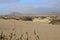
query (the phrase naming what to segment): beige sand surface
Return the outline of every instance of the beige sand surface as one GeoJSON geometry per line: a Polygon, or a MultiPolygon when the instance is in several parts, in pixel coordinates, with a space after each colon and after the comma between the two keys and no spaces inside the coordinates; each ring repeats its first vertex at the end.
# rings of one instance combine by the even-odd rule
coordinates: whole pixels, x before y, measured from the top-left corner
{"type": "Polygon", "coordinates": [[[32,38],[29,40],[35,40],[33,39],[34,37],[34,33],[33,35],[34,29],[36,31],[40,38],[40,40],[60,40],[60,25],[53,25],[45,23],[35,22],[30,21],[26,21],[14,20],[6,20],[0,19],[0,31],[8,32],[12,31],[12,30],[14,27],[18,36],[22,33],[28,32],[29,34],[32,38]]]}

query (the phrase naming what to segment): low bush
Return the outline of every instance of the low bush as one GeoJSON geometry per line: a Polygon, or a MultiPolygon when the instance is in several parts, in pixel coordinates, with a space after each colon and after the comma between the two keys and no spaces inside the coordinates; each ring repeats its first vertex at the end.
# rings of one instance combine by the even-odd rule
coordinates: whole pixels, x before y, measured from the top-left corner
{"type": "Polygon", "coordinates": [[[50,24],[60,24],[60,19],[54,19],[52,20],[50,20],[52,21],[48,23],[50,24]]]}
{"type": "Polygon", "coordinates": [[[46,16],[42,16],[39,18],[43,19],[48,18],[46,16]]]}
{"type": "Polygon", "coordinates": [[[21,17],[20,19],[24,21],[32,21],[33,18],[31,17],[21,17]]]}

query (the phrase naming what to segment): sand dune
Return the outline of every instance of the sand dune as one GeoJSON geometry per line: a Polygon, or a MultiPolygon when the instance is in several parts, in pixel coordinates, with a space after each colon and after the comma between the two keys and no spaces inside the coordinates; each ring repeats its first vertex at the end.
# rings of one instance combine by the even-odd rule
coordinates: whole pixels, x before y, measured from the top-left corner
{"type": "Polygon", "coordinates": [[[40,40],[60,40],[60,25],[53,25],[46,23],[38,22],[26,21],[22,21],[18,20],[20,21],[16,20],[8,20],[0,19],[0,31],[4,31],[4,33],[8,33],[12,32],[12,30],[14,27],[18,38],[20,34],[24,34],[24,38],[26,38],[25,34],[26,35],[25,33],[28,32],[29,34],[29,38],[31,36],[30,40],[35,40],[34,29],[36,31],[40,38],[40,40]]]}
{"type": "Polygon", "coordinates": [[[47,18],[44,19],[36,18],[32,20],[34,21],[32,22],[42,22],[49,23],[51,21],[47,18]]]}

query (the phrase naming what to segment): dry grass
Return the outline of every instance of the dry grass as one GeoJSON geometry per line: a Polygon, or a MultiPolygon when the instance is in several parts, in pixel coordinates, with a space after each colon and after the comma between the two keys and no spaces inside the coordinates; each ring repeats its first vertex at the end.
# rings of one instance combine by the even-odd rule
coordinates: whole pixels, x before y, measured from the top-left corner
{"type": "Polygon", "coordinates": [[[48,23],[50,24],[59,24],[60,26],[60,19],[55,19],[51,20],[52,21],[48,23]]]}
{"type": "Polygon", "coordinates": [[[39,18],[43,19],[48,18],[46,16],[42,16],[39,18]]]}
{"type": "Polygon", "coordinates": [[[5,15],[7,16],[0,16],[0,19],[8,20],[11,19],[17,20],[28,21],[33,21],[35,17],[36,18],[44,19],[49,17],[50,18],[49,22],[50,20],[49,24],[60,24],[60,17],[56,16],[11,16],[5,15]]]}
{"type": "Polygon", "coordinates": [[[0,40],[60,40],[60,31],[59,30],[60,30],[60,25],[51,25],[47,23],[33,22],[32,21],[28,21],[26,22],[26,21],[18,21],[18,20],[5,20],[3,19],[3,20],[0,20],[0,40]],[[16,30],[15,30],[15,27],[16,27],[16,30]],[[3,30],[2,32],[1,30],[3,30]],[[12,29],[12,32],[11,29],[12,29]],[[12,28],[13,28],[13,29],[12,28]],[[34,29],[35,29],[35,30],[34,29]],[[6,32],[7,31],[7,32],[6,32]]]}
{"type": "Polygon", "coordinates": [[[49,24],[55,24],[53,25],[58,24],[60,25],[60,17],[56,16],[55,17],[51,17],[49,24]]]}
{"type": "MultiPolygon", "coordinates": [[[[32,35],[27,31],[24,33],[18,35],[20,36],[17,36],[17,34],[15,30],[15,28],[12,29],[13,32],[8,33],[10,34],[4,33],[4,31],[1,31],[0,34],[0,40],[32,40],[31,36],[28,35],[32,35]],[[24,35],[25,35],[25,36],[24,37],[24,35]]],[[[40,16],[42,17],[37,16],[33,16],[29,17],[31,16],[27,16],[15,17],[9,17],[1,16],[0,19],[5,19],[6,20],[10,19],[19,20],[27,21],[31,21],[35,18],[40,18],[43,19],[48,17],[45,16],[40,16]]],[[[52,21],[48,24],[60,24],[60,19],[57,19],[57,17],[51,17],[50,21],[52,21]]],[[[33,36],[35,39],[36,40],[40,40],[40,37],[36,31],[35,29],[33,32],[33,36]]],[[[37,24],[41,25],[38,23],[37,23],[37,24]]],[[[24,25],[25,25],[25,24],[24,23],[24,25]]],[[[29,25],[29,24],[28,23],[28,25],[29,25]]]]}
{"type": "MultiPolygon", "coordinates": [[[[0,40],[30,40],[31,38],[29,38],[29,36],[30,34],[28,32],[25,32],[24,34],[20,34],[19,37],[16,36],[17,35],[15,29],[14,28],[12,29],[13,32],[10,32],[8,35],[7,33],[4,33],[4,31],[2,31],[0,32],[0,40]],[[15,30],[15,33],[14,33],[15,30]],[[24,38],[24,37],[26,37],[24,38]],[[26,34],[26,35],[25,34],[26,34]],[[25,35],[25,36],[24,36],[25,35]]],[[[33,32],[34,33],[35,40],[40,40],[40,38],[39,36],[35,30],[33,32]]]]}

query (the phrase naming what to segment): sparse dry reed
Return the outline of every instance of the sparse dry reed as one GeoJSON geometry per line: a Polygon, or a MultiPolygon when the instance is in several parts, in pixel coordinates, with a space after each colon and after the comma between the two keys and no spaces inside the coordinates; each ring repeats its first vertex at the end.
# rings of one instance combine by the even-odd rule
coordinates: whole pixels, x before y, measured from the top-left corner
{"type": "MultiPolygon", "coordinates": [[[[29,38],[29,35],[30,35],[27,31],[25,36],[24,36],[25,33],[24,34],[20,34],[20,37],[15,36],[17,35],[16,33],[13,32],[10,32],[9,36],[7,37],[7,35],[4,34],[3,32],[0,33],[0,40],[30,40],[31,38],[29,38]],[[24,36],[24,37],[23,36],[24,36]],[[15,38],[14,38],[15,37],[15,38]],[[25,37],[25,38],[24,37],[25,37]],[[24,39],[23,39],[24,38],[24,39]]],[[[39,35],[38,36],[36,31],[34,31],[34,34],[35,36],[34,36],[36,40],[40,40],[39,35]]]]}
{"type": "Polygon", "coordinates": [[[36,31],[34,29],[34,33],[36,40],[40,40],[40,38],[36,31]]]}

